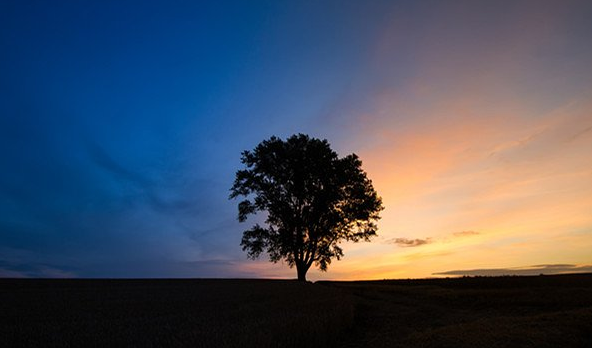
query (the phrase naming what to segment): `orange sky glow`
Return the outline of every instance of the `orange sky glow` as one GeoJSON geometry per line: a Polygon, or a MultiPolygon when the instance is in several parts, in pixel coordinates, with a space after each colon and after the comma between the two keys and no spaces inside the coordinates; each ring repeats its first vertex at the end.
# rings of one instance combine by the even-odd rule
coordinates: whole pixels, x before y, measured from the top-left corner
{"type": "Polygon", "coordinates": [[[312,266],[306,279],[350,280],[517,274],[544,274],[592,271],[592,0],[378,0],[370,1],[157,2],[123,4],[118,1],[0,2],[0,91],[0,142],[5,150],[0,158],[0,277],[177,278],[295,278],[297,272],[281,262],[273,265],[265,252],[253,261],[240,246],[244,231],[266,221],[266,212],[259,212],[241,223],[237,218],[239,199],[228,199],[237,171],[244,168],[240,154],[274,135],[282,140],[299,133],[327,140],[340,157],[356,153],[384,204],[377,235],[370,243],[343,243],[344,258],[332,261],[325,273],[312,266]]]}
{"type": "MultiPolygon", "coordinates": [[[[342,153],[357,152],[386,207],[379,225],[379,236],[371,243],[346,244],[344,260],[332,262],[328,274],[311,270],[311,279],[368,279],[429,277],[451,270],[510,268],[560,264],[592,265],[592,75],[589,63],[591,44],[573,33],[583,29],[570,20],[577,8],[564,7],[558,2],[533,9],[518,6],[513,13],[484,28],[478,37],[462,34],[473,26],[463,10],[438,9],[426,15],[433,21],[409,38],[404,18],[395,18],[376,40],[374,51],[369,53],[368,69],[384,77],[383,88],[371,92],[367,97],[370,111],[356,114],[351,127],[352,139],[338,144],[342,153]],[[415,67],[403,81],[394,82],[398,63],[405,52],[413,52],[415,67]]],[[[264,266],[268,276],[289,276],[292,271],[278,266],[264,266]]]]}

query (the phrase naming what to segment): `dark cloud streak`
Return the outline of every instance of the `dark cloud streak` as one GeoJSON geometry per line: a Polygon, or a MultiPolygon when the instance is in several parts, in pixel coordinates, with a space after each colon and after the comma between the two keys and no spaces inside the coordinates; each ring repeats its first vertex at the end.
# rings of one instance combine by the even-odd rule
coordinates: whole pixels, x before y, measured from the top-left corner
{"type": "Polygon", "coordinates": [[[87,147],[89,157],[93,162],[102,168],[114,174],[118,177],[145,187],[153,185],[152,181],[137,173],[126,168],[120,164],[99,145],[88,142],[87,147]]]}
{"type": "Polygon", "coordinates": [[[417,247],[428,244],[432,243],[432,239],[431,238],[421,239],[416,239],[398,238],[394,238],[396,239],[391,239],[386,242],[395,244],[400,247],[417,247]]]}
{"type": "Polygon", "coordinates": [[[518,268],[507,268],[485,269],[455,270],[433,273],[435,275],[458,276],[497,276],[520,275],[558,274],[569,273],[585,273],[592,272],[592,265],[582,265],[560,264],[551,264],[549,265],[535,265],[530,267],[518,268]]]}

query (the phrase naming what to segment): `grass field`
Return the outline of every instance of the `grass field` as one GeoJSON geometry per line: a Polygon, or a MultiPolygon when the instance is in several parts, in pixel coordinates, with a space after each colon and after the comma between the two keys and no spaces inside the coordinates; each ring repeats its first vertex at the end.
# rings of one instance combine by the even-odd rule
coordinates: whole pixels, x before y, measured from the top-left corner
{"type": "Polygon", "coordinates": [[[66,280],[0,279],[0,347],[90,347],[122,346],[151,347],[498,347],[592,347],[592,274],[581,275],[376,281],[372,282],[318,282],[314,284],[291,281],[261,280],[66,280]]]}
{"type": "Polygon", "coordinates": [[[355,312],[353,331],[343,343],[345,347],[583,347],[592,347],[592,274],[518,277],[484,277],[470,278],[360,282],[334,282],[326,284],[346,290],[354,296],[355,312]]]}

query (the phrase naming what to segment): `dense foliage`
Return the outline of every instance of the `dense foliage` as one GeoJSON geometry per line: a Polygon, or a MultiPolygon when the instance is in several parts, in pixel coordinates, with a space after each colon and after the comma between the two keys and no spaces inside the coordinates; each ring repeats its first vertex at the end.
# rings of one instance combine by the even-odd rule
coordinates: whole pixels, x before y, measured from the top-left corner
{"type": "Polygon", "coordinates": [[[299,280],[305,280],[306,273],[313,264],[325,271],[333,258],[340,259],[344,251],[337,245],[343,241],[369,241],[376,233],[377,227],[375,222],[379,217],[379,212],[383,209],[381,200],[361,167],[362,161],[353,153],[340,159],[327,142],[298,133],[284,141],[274,136],[260,143],[253,151],[243,151],[242,162],[247,168],[237,171],[230,198],[241,196],[247,197],[239,205],[239,221],[245,221],[248,215],[263,211],[267,213],[266,226],[256,225],[244,232],[241,245],[251,258],[257,258],[265,251],[273,263],[284,259],[290,267],[296,266],[299,280]]]}

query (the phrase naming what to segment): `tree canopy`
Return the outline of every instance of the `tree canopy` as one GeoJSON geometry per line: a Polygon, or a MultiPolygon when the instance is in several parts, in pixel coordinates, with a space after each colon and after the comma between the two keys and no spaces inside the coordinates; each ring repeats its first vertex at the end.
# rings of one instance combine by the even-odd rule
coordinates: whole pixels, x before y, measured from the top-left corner
{"type": "Polygon", "coordinates": [[[253,260],[265,252],[273,263],[284,259],[290,267],[296,266],[299,280],[305,280],[307,271],[314,264],[322,271],[326,271],[333,258],[339,260],[344,254],[338,244],[343,241],[368,241],[376,235],[379,213],[383,208],[381,199],[373,188],[371,181],[361,167],[362,163],[356,154],[350,154],[340,159],[326,140],[315,139],[303,134],[290,136],[285,142],[275,136],[263,141],[253,151],[243,151],[241,161],[246,168],[237,171],[230,198],[245,197],[238,205],[238,220],[244,222],[251,213],[266,212],[265,226],[255,224],[251,229],[244,231],[241,243],[242,248],[253,260]]]}

